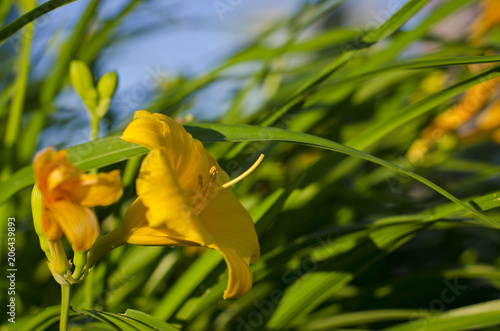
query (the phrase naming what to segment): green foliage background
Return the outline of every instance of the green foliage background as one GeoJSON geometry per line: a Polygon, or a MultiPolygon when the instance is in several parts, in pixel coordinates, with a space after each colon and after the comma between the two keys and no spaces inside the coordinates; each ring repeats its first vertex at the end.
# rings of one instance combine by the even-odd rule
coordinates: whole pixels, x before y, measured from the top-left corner
{"type": "MultiPolygon", "coordinates": [[[[206,87],[223,82],[237,86],[226,112],[210,124],[188,123],[185,127],[195,138],[200,139],[232,177],[238,176],[263,153],[267,156],[257,170],[235,187],[235,192],[253,216],[260,241],[262,256],[253,267],[254,285],[249,295],[237,300],[221,299],[228,278],[225,264],[217,252],[179,248],[124,246],[114,250],[98,263],[89,277],[73,291],[70,327],[75,330],[391,330],[441,330],[496,329],[500,321],[499,217],[499,147],[486,139],[469,144],[450,134],[422,163],[414,164],[403,157],[426,124],[437,114],[449,108],[470,87],[500,75],[500,56],[486,56],[487,48],[434,35],[433,30],[440,22],[478,4],[471,0],[441,1],[405,28],[399,29],[433,0],[411,0],[383,24],[363,31],[351,26],[330,25],[312,31],[310,27],[338,10],[345,0],[307,2],[293,17],[278,21],[211,71],[199,77],[181,77],[165,82],[141,108],[175,117],[186,114],[206,87]],[[421,84],[436,71],[449,77],[443,87],[431,92],[421,84]],[[491,70],[471,74],[465,64],[492,63],[491,70]],[[272,42],[277,34],[287,37],[283,43],[272,42]],[[253,71],[238,70],[251,63],[253,71]]],[[[25,18],[33,18],[34,1],[1,1],[0,22],[14,4],[27,15],[0,30],[0,39],[18,46],[15,58],[0,52],[0,115],[2,182],[0,189],[2,236],[2,272],[6,272],[6,218],[16,216],[17,281],[17,324],[4,323],[1,330],[34,330],[57,329],[60,287],[51,277],[33,228],[29,204],[33,176],[30,164],[39,134],[49,125],[55,97],[69,83],[68,72],[71,59],[80,59],[92,65],[112,42],[121,21],[142,3],[133,0],[114,18],[96,25],[99,0],[90,1],[46,77],[35,80],[28,79],[33,66],[29,59],[32,34],[25,18]]],[[[71,159],[82,169],[122,170],[125,193],[117,205],[96,209],[103,234],[115,226],[134,197],[134,183],[145,149],[120,141],[118,131],[102,139],[69,148],[71,159]]],[[[490,50],[499,48],[500,29],[490,32],[486,47],[490,50]]],[[[37,13],[53,10],[63,1],[47,1],[37,13]]],[[[7,279],[2,276],[2,305],[6,300],[7,279]]]]}

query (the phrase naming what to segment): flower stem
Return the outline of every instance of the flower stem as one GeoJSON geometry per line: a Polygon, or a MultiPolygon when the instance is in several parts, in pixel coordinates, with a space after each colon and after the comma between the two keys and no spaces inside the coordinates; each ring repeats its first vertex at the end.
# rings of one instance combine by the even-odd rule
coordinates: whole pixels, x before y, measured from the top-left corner
{"type": "Polygon", "coordinates": [[[67,326],[69,313],[70,301],[70,285],[61,285],[61,305],[60,326],[60,331],[67,331],[67,326]]]}
{"type": "Polygon", "coordinates": [[[100,117],[99,117],[95,114],[89,112],[90,120],[90,126],[91,140],[95,140],[98,138],[100,119],[100,117]]]}
{"type": "Polygon", "coordinates": [[[99,258],[100,259],[107,252],[126,243],[126,239],[121,227],[119,227],[114,230],[100,238],[96,241],[90,250],[88,256],[87,263],[85,267],[87,269],[92,268],[99,258]]]}

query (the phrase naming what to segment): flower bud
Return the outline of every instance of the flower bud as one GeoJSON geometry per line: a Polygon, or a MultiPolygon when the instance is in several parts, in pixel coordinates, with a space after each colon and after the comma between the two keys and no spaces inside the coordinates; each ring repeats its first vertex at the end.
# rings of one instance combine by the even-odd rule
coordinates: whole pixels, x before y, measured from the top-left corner
{"type": "Polygon", "coordinates": [[[46,255],[47,258],[50,262],[51,257],[47,239],[46,238],[43,232],[41,223],[42,215],[42,195],[39,189],[37,184],[35,184],[32,191],[31,200],[32,213],[33,217],[34,227],[37,234],[39,238],[40,246],[46,255]]]}
{"type": "Polygon", "coordinates": [[[98,94],[95,88],[94,78],[92,73],[88,66],[82,61],[75,60],[71,62],[70,69],[70,76],[71,82],[74,88],[81,98],[87,108],[90,112],[94,112],[97,105],[98,94]]]}
{"type": "Polygon", "coordinates": [[[97,89],[99,96],[99,100],[107,99],[111,99],[113,96],[115,92],[117,85],[118,80],[116,72],[109,72],[102,76],[99,80],[97,85],[97,89]]]}

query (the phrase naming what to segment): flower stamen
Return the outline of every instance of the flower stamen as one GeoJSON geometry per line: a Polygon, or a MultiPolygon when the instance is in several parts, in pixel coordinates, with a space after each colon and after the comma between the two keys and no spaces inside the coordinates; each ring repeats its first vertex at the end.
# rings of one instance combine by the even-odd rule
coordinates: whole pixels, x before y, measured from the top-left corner
{"type": "Polygon", "coordinates": [[[194,199],[193,207],[198,214],[200,213],[202,209],[206,206],[209,200],[210,196],[210,191],[214,184],[217,177],[218,172],[215,165],[209,169],[209,175],[205,184],[203,184],[203,179],[201,175],[199,177],[199,181],[200,191],[196,195],[194,199]]]}
{"type": "Polygon", "coordinates": [[[261,154],[254,164],[242,174],[234,179],[222,185],[218,188],[219,190],[227,188],[237,183],[243,179],[256,169],[264,158],[264,154],[261,154]]]}

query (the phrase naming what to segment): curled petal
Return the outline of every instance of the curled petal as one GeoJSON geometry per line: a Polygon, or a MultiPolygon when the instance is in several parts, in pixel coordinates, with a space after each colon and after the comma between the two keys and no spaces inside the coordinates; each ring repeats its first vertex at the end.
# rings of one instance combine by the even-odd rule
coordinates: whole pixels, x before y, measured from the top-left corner
{"type": "Polygon", "coordinates": [[[252,283],[252,274],[249,267],[249,263],[254,263],[258,260],[260,252],[258,240],[252,219],[248,213],[235,196],[230,187],[222,190],[214,197],[200,214],[200,218],[204,226],[207,230],[214,238],[214,245],[208,246],[221,252],[228,266],[229,278],[227,287],[223,298],[234,298],[243,296],[251,289],[252,283]]]}
{"type": "Polygon", "coordinates": [[[96,217],[94,213],[91,209],[66,200],[62,200],[52,203],[50,211],[57,224],[62,230],[75,251],[88,250],[92,245],[98,234],[98,225],[96,217]]]}
{"type": "Polygon", "coordinates": [[[223,245],[215,245],[210,247],[219,251],[223,256],[228,267],[228,284],[223,295],[224,299],[231,298],[238,298],[247,294],[252,287],[253,279],[252,273],[249,267],[249,261],[244,259],[231,248],[223,245]]]}
{"type": "Polygon", "coordinates": [[[143,146],[151,150],[160,147],[166,147],[167,141],[166,143],[165,137],[170,134],[170,129],[167,121],[157,117],[160,114],[155,114],[145,111],[136,111],[132,121],[123,132],[122,139],[128,142],[143,146]]]}

